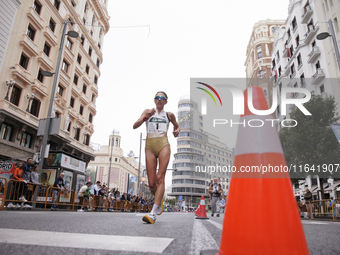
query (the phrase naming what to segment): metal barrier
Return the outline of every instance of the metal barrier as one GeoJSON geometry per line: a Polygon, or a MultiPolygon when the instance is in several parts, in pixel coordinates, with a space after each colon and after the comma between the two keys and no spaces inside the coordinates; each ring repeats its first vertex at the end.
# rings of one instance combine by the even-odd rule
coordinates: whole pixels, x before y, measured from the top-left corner
{"type": "Polygon", "coordinates": [[[76,193],[72,190],[68,190],[62,189],[55,187],[48,187],[46,194],[45,203],[45,211],[47,207],[47,205],[51,205],[51,208],[55,208],[60,205],[65,206],[69,206],[73,208],[74,208],[74,202],[75,198],[74,193],[76,193]]]}
{"type": "Polygon", "coordinates": [[[0,196],[3,196],[1,197],[0,210],[3,210],[5,204],[6,198],[6,193],[7,189],[5,188],[7,183],[7,179],[2,177],[0,177],[0,196]]]}
{"type": "Polygon", "coordinates": [[[315,200],[310,202],[311,204],[311,220],[314,214],[315,216],[314,218],[318,216],[323,216],[332,217],[334,222],[335,221],[336,221],[334,213],[334,210],[332,210],[332,203],[333,203],[331,199],[327,199],[323,200],[315,200]]]}
{"type": "Polygon", "coordinates": [[[335,220],[337,220],[338,216],[340,219],[340,198],[336,198],[338,199],[335,199],[334,204],[334,212],[335,220]]]}

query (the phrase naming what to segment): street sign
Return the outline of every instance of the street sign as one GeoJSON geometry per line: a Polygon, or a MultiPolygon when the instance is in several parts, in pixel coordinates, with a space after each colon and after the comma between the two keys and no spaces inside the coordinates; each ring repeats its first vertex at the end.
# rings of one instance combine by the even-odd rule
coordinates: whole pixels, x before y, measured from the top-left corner
{"type": "Polygon", "coordinates": [[[183,196],[179,196],[178,200],[181,201],[183,200],[183,196]]]}

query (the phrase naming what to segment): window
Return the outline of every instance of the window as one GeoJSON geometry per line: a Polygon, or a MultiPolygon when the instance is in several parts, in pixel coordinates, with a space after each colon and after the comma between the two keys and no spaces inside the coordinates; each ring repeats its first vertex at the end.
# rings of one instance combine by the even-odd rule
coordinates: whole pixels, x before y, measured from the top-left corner
{"type": "Polygon", "coordinates": [[[66,40],[66,47],[70,49],[71,50],[72,50],[72,46],[73,44],[69,39],[68,37],[66,40]]]}
{"type": "Polygon", "coordinates": [[[305,74],[301,74],[300,79],[300,81],[301,87],[305,87],[306,85],[306,83],[304,75],[305,74]]]}
{"type": "Polygon", "coordinates": [[[87,8],[88,4],[87,1],[85,4],[84,13],[86,13],[87,8]]]}
{"type": "Polygon", "coordinates": [[[320,87],[320,93],[324,93],[325,91],[325,89],[323,83],[320,87]]]}
{"type": "Polygon", "coordinates": [[[100,61],[98,57],[97,59],[96,65],[99,69],[100,65],[100,61]]]}
{"type": "Polygon", "coordinates": [[[302,61],[301,54],[300,54],[297,56],[298,68],[302,66],[302,61]]]}
{"type": "Polygon", "coordinates": [[[88,75],[89,73],[89,67],[90,66],[86,65],[86,69],[85,70],[88,75]]]}
{"type": "Polygon", "coordinates": [[[81,45],[84,46],[85,38],[83,34],[81,37],[81,45]]]}
{"type": "Polygon", "coordinates": [[[295,40],[296,42],[296,47],[300,46],[299,45],[300,39],[299,40],[299,36],[298,34],[295,40]]]}
{"type": "Polygon", "coordinates": [[[74,108],[74,103],[75,99],[72,97],[71,96],[70,103],[70,107],[74,108]]]}
{"type": "Polygon", "coordinates": [[[292,64],[291,69],[291,75],[292,77],[295,73],[295,66],[296,65],[292,64]]]}
{"type": "Polygon", "coordinates": [[[78,141],[79,141],[80,135],[80,129],[78,126],[76,129],[75,127],[75,132],[74,139],[78,141]]]}
{"type": "Polygon", "coordinates": [[[67,74],[68,71],[69,65],[67,62],[66,63],[64,59],[62,65],[62,70],[66,72],[67,74]]]}
{"type": "Polygon", "coordinates": [[[36,30],[33,28],[32,27],[30,24],[27,29],[27,32],[26,33],[29,38],[33,41],[34,41],[35,33],[36,30]]]}
{"type": "Polygon", "coordinates": [[[37,75],[37,80],[39,80],[42,84],[44,80],[44,77],[41,72],[41,69],[39,69],[38,76],[37,75]]]}
{"type": "Polygon", "coordinates": [[[10,126],[4,123],[2,123],[1,126],[0,133],[1,137],[0,138],[5,140],[10,141],[11,139],[12,129],[14,129],[10,126]]]}
{"type": "Polygon", "coordinates": [[[81,63],[82,58],[81,55],[78,54],[77,59],[77,61],[80,65],[81,63]]]}
{"type": "Polygon", "coordinates": [[[280,58],[279,49],[277,52],[277,59],[279,63],[280,58]]]}
{"type": "Polygon", "coordinates": [[[42,8],[41,4],[37,1],[35,0],[33,4],[33,8],[40,16],[41,12],[41,8],[42,8]]]}
{"type": "Polygon", "coordinates": [[[316,41],[314,40],[311,45],[312,45],[312,47],[316,46],[316,41]]]}
{"type": "Polygon", "coordinates": [[[91,29],[90,33],[92,37],[93,35],[93,31],[91,29]]]}
{"type": "Polygon", "coordinates": [[[89,146],[90,136],[89,134],[85,134],[84,136],[84,140],[83,144],[89,146]]]}
{"type": "Polygon", "coordinates": [[[82,116],[83,114],[83,112],[84,108],[81,104],[80,107],[79,112],[82,116]]]}
{"type": "Polygon", "coordinates": [[[91,101],[94,102],[95,98],[95,94],[92,94],[92,96],[91,101]]]}
{"type": "Polygon", "coordinates": [[[321,69],[320,62],[318,61],[315,66],[316,66],[316,70],[318,70],[320,67],[321,69]]]}
{"type": "Polygon", "coordinates": [[[98,77],[96,75],[94,78],[94,82],[97,86],[98,81],[98,77]]]}
{"type": "Polygon", "coordinates": [[[30,112],[33,115],[37,117],[39,116],[40,105],[40,101],[35,98],[32,101],[30,112]]]}
{"type": "Polygon", "coordinates": [[[43,51],[46,55],[47,56],[49,56],[51,47],[45,42],[44,46],[43,51]]]}
{"type": "Polygon", "coordinates": [[[22,52],[20,59],[19,65],[23,67],[23,68],[27,70],[28,66],[29,58],[23,53],[22,52]]]}
{"type": "Polygon", "coordinates": [[[53,19],[50,19],[49,23],[49,27],[52,31],[53,33],[55,30],[56,24],[53,19]]]}
{"type": "Polygon", "coordinates": [[[261,59],[262,57],[262,52],[258,52],[258,59],[261,59]]]}
{"type": "Polygon", "coordinates": [[[55,6],[57,10],[59,10],[60,4],[60,0],[54,0],[54,6],[55,6]]]}
{"type": "Polygon", "coordinates": [[[276,67],[276,63],[274,58],[272,61],[272,70],[276,67]]]}
{"type": "Polygon", "coordinates": [[[90,56],[92,55],[92,50],[91,45],[88,50],[89,57],[90,56]]]}
{"type": "Polygon", "coordinates": [[[93,120],[93,116],[90,112],[89,117],[89,121],[91,124],[93,120]]]}
{"type": "Polygon", "coordinates": [[[30,148],[31,142],[31,135],[27,134],[29,133],[24,132],[22,135],[20,143],[20,145],[25,147],[30,148]]]}
{"type": "Polygon", "coordinates": [[[279,77],[281,77],[281,71],[282,73],[281,65],[278,70],[279,74],[279,77]]]}
{"type": "Polygon", "coordinates": [[[262,70],[260,70],[259,74],[261,78],[264,76],[264,71],[262,70]]]}
{"type": "Polygon", "coordinates": [[[289,40],[291,36],[291,34],[290,29],[287,30],[288,40],[289,40]]]}
{"type": "Polygon", "coordinates": [[[59,112],[55,112],[55,117],[58,118],[60,117],[60,113],[59,112]]]}
{"type": "Polygon", "coordinates": [[[76,75],[74,75],[74,81],[73,79],[74,84],[76,84],[77,86],[78,80],[78,76],[76,75]]]}
{"type": "Polygon", "coordinates": [[[83,24],[86,25],[86,20],[84,16],[83,19],[83,24]]]}
{"type": "Polygon", "coordinates": [[[64,88],[60,85],[58,85],[57,89],[57,93],[62,97],[63,96],[63,92],[64,88]]]}
{"type": "Polygon", "coordinates": [[[84,83],[83,85],[82,91],[85,95],[86,93],[87,87],[84,83]]]}
{"type": "Polygon", "coordinates": [[[98,48],[101,49],[101,45],[98,41],[98,48]]]}
{"type": "Polygon", "coordinates": [[[21,90],[22,92],[21,88],[20,88],[15,85],[12,89],[10,100],[11,103],[17,106],[19,105],[20,95],[21,97],[21,90]]]}
{"type": "Polygon", "coordinates": [[[297,23],[296,18],[295,16],[292,22],[292,23],[293,30],[294,32],[297,27],[297,23]]]}
{"type": "Polygon", "coordinates": [[[257,51],[261,51],[261,45],[258,45],[257,47],[257,51]]]}
{"type": "Polygon", "coordinates": [[[293,57],[294,53],[294,50],[293,45],[291,45],[290,50],[290,57],[293,57]]]}
{"type": "Polygon", "coordinates": [[[72,0],[71,1],[71,3],[74,8],[76,5],[76,3],[72,0]]]}
{"type": "Polygon", "coordinates": [[[67,131],[70,132],[71,128],[71,121],[68,126],[67,131]]]}

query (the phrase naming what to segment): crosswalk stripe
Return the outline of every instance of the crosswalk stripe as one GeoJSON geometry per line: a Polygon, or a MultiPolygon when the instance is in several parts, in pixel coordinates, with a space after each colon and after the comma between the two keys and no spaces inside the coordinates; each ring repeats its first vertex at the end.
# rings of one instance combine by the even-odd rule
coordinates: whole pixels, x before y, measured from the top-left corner
{"type": "Polygon", "coordinates": [[[210,233],[204,226],[201,220],[195,220],[193,227],[192,238],[191,245],[191,249],[189,253],[191,255],[199,255],[202,250],[213,249],[218,249],[218,246],[216,242],[210,233]]]}
{"type": "Polygon", "coordinates": [[[310,224],[323,225],[327,225],[330,223],[322,222],[308,221],[302,221],[303,224],[310,224]]]}
{"type": "Polygon", "coordinates": [[[45,246],[60,247],[91,249],[97,249],[116,251],[126,251],[152,253],[162,253],[166,248],[174,239],[172,238],[141,237],[137,236],[126,236],[104,235],[90,234],[70,233],[46,231],[27,230],[15,229],[0,229],[0,233],[6,233],[6,235],[0,235],[0,243],[6,243],[21,244],[45,246]]]}
{"type": "Polygon", "coordinates": [[[222,226],[223,228],[222,224],[216,222],[211,220],[208,220],[206,221],[210,223],[219,229],[222,230],[222,226]]]}

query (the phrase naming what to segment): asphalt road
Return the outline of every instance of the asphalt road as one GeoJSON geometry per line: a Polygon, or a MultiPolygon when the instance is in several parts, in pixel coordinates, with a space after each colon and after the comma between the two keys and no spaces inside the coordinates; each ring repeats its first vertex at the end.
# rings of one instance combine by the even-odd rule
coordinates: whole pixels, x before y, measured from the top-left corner
{"type": "MultiPolygon", "coordinates": [[[[212,217],[208,220],[195,220],[193,213],[170,213],[164,212],[153,225],[143,223],[141,219],[144,214],[138,213],[88,212],[84,213],[56,211],[52,212],[32,211],[0,211],[0,254],[35,254],[87,254],[92,255],[105,254],[198,254],[201,250],[210,249],[219,249],[220,239],[223,222],[223,214],[221,218],[212,217]]],[[[340,255],[340,223],[332,222],[304,221],[303,224],[309,249],[312,255],[326,254],[331,255],[340,255]]]]}

